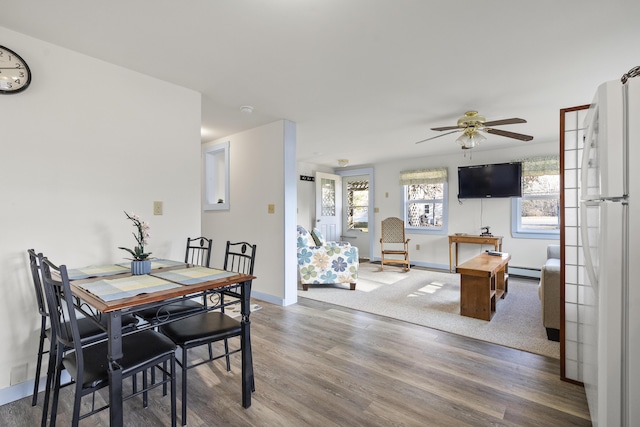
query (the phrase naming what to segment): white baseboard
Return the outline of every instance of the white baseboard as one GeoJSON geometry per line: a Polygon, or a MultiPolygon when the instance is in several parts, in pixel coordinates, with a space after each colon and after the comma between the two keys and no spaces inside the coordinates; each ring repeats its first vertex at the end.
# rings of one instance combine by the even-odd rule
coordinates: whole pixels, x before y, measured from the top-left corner
{"type": "Polygon", "coordinates": [[[284,306],[284,302],[282,298],[279,298],[272,295],[260,292],[253,291],[251,292],[251,296],[252,300],[254,298],[260,300],[277,305],[282,306],[284,306]]]}
{"type": "MultiPolygon", "coordinates": [[[[32,396],[34,384],[34,380],[32,379],[6,388],[0,389],[0,406],[19,400],[23,398],[32,396]]],[[[72,380],[66,370],[61,373],[61,383],[64,384],[72,380]]],[[[40,377],[39,392],[44,391],[46,380],[46,376],[40,377]]],[[[39,396],[39,400],[43,398],[43,396],[39,396]]]]}

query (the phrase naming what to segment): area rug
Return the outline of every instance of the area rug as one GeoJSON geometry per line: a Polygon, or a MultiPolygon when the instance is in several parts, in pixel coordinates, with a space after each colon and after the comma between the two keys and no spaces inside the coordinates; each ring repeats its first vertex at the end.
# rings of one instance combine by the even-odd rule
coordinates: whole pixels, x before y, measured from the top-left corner
{"type": "MultiPolygon", "coordinates": [[[[240,306],[240,304],[235,304],[237,305],[232,305],[226,308],[225,309],[225,314],[226,314],[233,318],[237,317],[241,315],[240,306]]],[[[250,312],[254,312],[259,310],[263,307],[257,304],[251,304],[250,307],[250,312]]]]}
{"type": "Polygon", "coordinates": [[[359,277],[355,291],[349,291],[348,287],[339,285],[310,285],[308,291],[298,290],[298,296],[388,317],[505,346],[559,359],[559,343],[547,340],[546,333],[541,320],[541,307],[537,292],[537,281],[527,279],[509,278],[508,292],[504,300],[498,300],[495,314],[490,321],[486,321],[467,317],[460,315],[460,275],[414,268],[407,272],[390,267],[381,272],[379,265],[360,263],[359,277]]]}

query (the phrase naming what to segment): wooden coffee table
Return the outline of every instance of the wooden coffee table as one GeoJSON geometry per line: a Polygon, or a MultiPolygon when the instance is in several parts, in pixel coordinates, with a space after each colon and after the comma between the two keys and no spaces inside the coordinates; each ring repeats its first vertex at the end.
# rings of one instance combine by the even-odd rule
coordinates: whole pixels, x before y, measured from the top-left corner
{"type": "Polygon", "coordinates": [[[456,272],[460,274],[461,291],[460,300],[460,314],[466,316],[489,321],[495,312],[497,298],[505,298],[508,288],[508,263],[511,258],[509,254],[503,252],[501,256],[494,256],[484,252],[456,267],[456,272]]]}

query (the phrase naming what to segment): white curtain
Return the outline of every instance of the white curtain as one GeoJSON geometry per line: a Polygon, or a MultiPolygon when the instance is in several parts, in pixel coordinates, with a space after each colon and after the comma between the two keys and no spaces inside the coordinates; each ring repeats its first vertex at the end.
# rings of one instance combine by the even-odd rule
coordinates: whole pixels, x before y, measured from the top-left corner
{"type": "Polygon", "coordinates": [[[522,163],[522,172],[523,176],[533,176],[554,175],[558,175],[560,170],[559,167],[559,156],[545,156],[543,157],[535,157],[517,160],[514,160],[522,163]]]}
{"type": "Polygon", "coordinates": [[[441,168],[423,169],[400,171],[400,185],[425,184],[435,184],[447,182],[447,170],[446,166],[441,168]]]}

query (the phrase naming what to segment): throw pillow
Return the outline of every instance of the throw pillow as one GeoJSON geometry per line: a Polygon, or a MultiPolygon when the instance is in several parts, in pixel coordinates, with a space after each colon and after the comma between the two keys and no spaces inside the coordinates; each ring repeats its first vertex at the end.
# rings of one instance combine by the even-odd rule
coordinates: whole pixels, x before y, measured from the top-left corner
{"type": "Polygon", "coordinates": [[[309,232],[303,227],[299,225],[297,227],[297,247],[299,248],[303,248],[314,245],[316,243],[313,243],[313,238],[309,232]]]}
{"type": "Polygon", "coordinates": [[[326,244],[326,240],[322,233],[316,228],[313,228],[311,235],[312,235],[313,239],[315,242],[316,246],[323,246],[326,244]]]}

